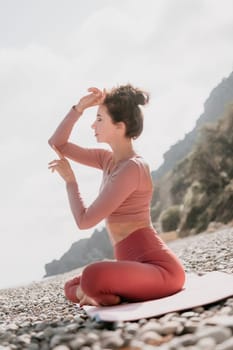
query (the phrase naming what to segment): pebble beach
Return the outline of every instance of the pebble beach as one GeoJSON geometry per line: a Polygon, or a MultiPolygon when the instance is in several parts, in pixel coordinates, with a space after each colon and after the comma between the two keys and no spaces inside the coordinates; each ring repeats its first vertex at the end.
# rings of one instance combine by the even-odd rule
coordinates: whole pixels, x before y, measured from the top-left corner
{"type": "MultiPolygon", "coordinates": [[[[20,287],[0,290],[0,350],[110,350],[114,349],[129,350],[150,350],[154,349],[173,350],[233,350],[233,296],[219,302],[184,311],[171,313],[158,317],[131,322],[98,322],[89,318],[83,309],[78,306],[67,301],[63,293],[63,285],[66,280],[80,273],[81,269],[77,269],[65,274],[45,279],[20,287]]],[[[200,234],[173,241],[168,243],[170,247],[179,257],[183,263],[186,271],[201,274],[211,271],[222,271],[233,275],[233,227],[230,225],[221,227],[213,232],[208,231],[200,234]]]]}

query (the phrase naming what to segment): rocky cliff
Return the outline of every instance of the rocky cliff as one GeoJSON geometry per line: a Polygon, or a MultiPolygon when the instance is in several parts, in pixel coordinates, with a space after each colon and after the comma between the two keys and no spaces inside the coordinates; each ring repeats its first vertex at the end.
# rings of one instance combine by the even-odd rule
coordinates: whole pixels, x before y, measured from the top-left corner
{"type": "Polygon", "coordinates": [[[152,205],[152,217],[157,221],[161,222],[162,231],[178,230],[180,236],[185,236],[198,233],[206,229],[210,222],[218,222],[227,223],[233,220],[233,104],[229,104],[221,118],[215,123],[206,124],[202,129],[200,133],[199,140],[188,155],[175,165],[173,169],[160,179],[155,181],[155,190],[152,205]]]}
{"type": "Polygon", "coordinates": [[[182,203],[185,209],[186,202],[192,200],[193,196],[189,192],[197,191],[198,195],[198,203],[195,203],[195,208],[197,208],[203,200],[202,215],[205,208],[209,208],[205,215],[209,216],[208,222],[213,220],[225,223],[229,222],[232,218],[233,214],[233,128],[233,104],[229,104],[224,113],[217,123],[206,125],[202,130],[200,140],[190,155],[183,163],[181,162],[174,168],[171,192],[174,201],[182,203]],[[183,190],[179,191],[181,177],[185,171],[189,180],[183,183],[183,190]],[[185,185],[187,185],[187,189],[185,191],[185,185]]]}
{"type": "Polygon", "coordinates": [[[199,132],[201,127],[207,123],[214,122],[218,120],[222,115],[226,106],[233,100],[233,71],[228,77],[223,79],[211,92],[209,96],[204,104],[204,111],[197,120],[196,124],[193,130],[186,134],[183,140],[178,141],[175,145],[171,146],[169,150],[163,155],[164,161],[162,165],[156,170],[152,172],[152,176],[154,180],[159,179],[175,166],[175,164],[181,160],[190,153],[192,149],[198,138],[199,132]]]}
{"type": "Polygon", "coordinates": [[[45,269],[46,273],[44,277],[55,275],[70,271],[78,267],[81,267],[91,262],[95,261],[99,261],[105,259],[113,259],[113,254],[112,247],[109,240],[107,232],[104,228],[101,231],[95,230],[91,237],[89,238],[82,239],[72,244],[70,248],[59,260],[55,260],[45,265],[45,269]]]}
{"type": "MultiPolygon", "coordinates": [[[[164,163],[155,171],[151,173],[154,181],[154,192],[151,206],[152,208],[152,220],[159,231],[166,231],[177,228],[179,220],[180,210],[174,203],[180,203],[177,197],[179,196],[180,202],[182,200],[186,189],[185,182],[180,181],[180,189],[177,188],[176,199],[172,196],[171,190],[173,175],[171,175],[175,167],[183,161],[183,163],[188,162],[188,157],[193,151],[196,146],[204,134],[201,135],[201,130],[205,125],[214,123],[222,117],[227,107],[233,100],[233,71],[228,77],[223,79],[211,92],[204,105],[204,111],[198,119],[193,130],[186,135],[183,140],[179,141],[164,154],[164,163]],[[162,221],[166,222],[166,217],[169,217],[167,225],[161,225],[162,221]]],[[[189,175],[184,173],[183,175],[183,179],[189,175]]],[[[181,169],[185,172],[184,168],[181,169]]],[[[175,178],[178,175],[174,175],[175,178]]]]}

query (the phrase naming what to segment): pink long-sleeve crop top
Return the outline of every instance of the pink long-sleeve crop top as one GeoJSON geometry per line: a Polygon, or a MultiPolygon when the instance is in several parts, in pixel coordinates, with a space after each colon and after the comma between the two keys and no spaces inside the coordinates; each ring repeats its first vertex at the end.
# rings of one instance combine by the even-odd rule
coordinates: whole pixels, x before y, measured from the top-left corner
{"type": "Polygon", "coordinates": [[[69,201],[72,213],[77,224],[80,229],[86,229],[94,226],[105,218],[109,223],[122,222],[142,221],[146,220],[150,222],[150,205],[153,187],[149,168],[143,158],[137,155],[125,160],[118,162],[111,170],[112,156],[112,152],[104,149],[95,149],[83,148],[67,141],[70,135],[73,127],[79,116],[75,110],[71,109],[70,111],[58,127],[53,135],[49,140],[50,146],[55,145],[64,156],[82,164],[94,167],[102,170],[103,174],[102,185],[101,183],[99,194],[93,203],[88,207],[85,206],[79,190],[77,182],[67,183],[66,186],[69,201]]]}

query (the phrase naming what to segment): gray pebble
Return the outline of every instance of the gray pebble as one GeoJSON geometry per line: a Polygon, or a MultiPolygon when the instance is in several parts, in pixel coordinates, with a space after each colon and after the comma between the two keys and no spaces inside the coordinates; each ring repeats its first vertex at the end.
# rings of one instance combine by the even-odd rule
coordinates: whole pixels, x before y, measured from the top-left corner
{"type": "Polygon", "coordinates": [[[197,345],[200,349],[207,350],[215,350],[216,346],[216,342],[214,338],[208,337],[200,339],[197,343],[197,345]]]}
{"type": "Polygon", "coordinates": [[[135,334],[139,329],[139,324],[137,323],[130,323],[126,325],[125,328],[125,332],[132,334],[135,334]]]}
{"type": "MultiPolygon", "coordinates": [[[[163,344],[158,347],[156,345],[156,347],[148,345],[145,345],[147,346],[141,348],[140,350],[142,349],[143,350],[155,350],[159,348],[159,350],[171,350],[170,344],[165,344],[167,343],[163,344]]],[[[180,346],[179,350],[185,350],[185,348],[181,347],[180,346]]],[[[174,350],[178,350],[177,348],[174,350]]],[[[138,348],[137,350],[139,350],[138,348]]],[[[196,348],[195,350],[197,350],[196,348]]]]}
{"type": "Polygon", "coordinates": [[[145,345],[143,341],[136,339],[132,339],[130,343],[129,349],[143,349],[143,348],[145,345]]]}
{"type": "Polygon", "coordinates": [[[91,332],[87,334],[86,338],[86,342],[88,345],[92,345],[93,344],[99,340],[99,336],[95,333],[93,332],[91,332]]]}
{"type": "Polygon", "coordinates": [[[38,332],[34,334],[33,333],[33,337],[36,339],[41,340],[45,339],[45,335],[43,331],[39,332],[38,332]]]}
{"type": "Polygon", "coordinates": [[[226,340],[222,343],[217,345],[215,349],[216,350],[232,350],[233,348],[233,337],[230,338],[226,340]]]}
{"type": "Polygon", "coordinates": [[[162,337],[162,336],[157,333],[153,331],[146,331],[148,332],[144,332],[140,338],[143,342],[147,343],[151,341],[157,342],[161,341],[162,337]]]}
{"type": "Polygon", "coordinates": [[[27,321],[25,321],[21,323],[20,326],[21,328],[28,327],[31,325],[31,322],[27,321]]]}
{"type": "Polygon", "coordinates": [[[184,331],[189,333],[193,333],[199,328],[200,322],[194,322],[190,320],[187,320],[187,322],[185,322],[184,327],[184,331]]]}
{"type": "Polygon", "coordinates": [[[160,316],[160,321],[161,323],[165,323],[172,320],[174,317],[179,316],[181,316],[176,312],[170,312],[172,313],[168,313],[161,317],[160,316]]]}
{"type": "Polygon", "coordinates": [[[219,314],[222,315],[233,315],[233,311],[232,307],[228,306],[226,306],[224,307],[219,310],[219,314]]]}
{"type": "Polygon", "coordinates": [[[44,337],[44,338],[48,338],[52,337],[55,333],[55,329],[51,327],[47,327],[42,333],[44,337]]]}
{"type": "Polygon", "coordinates": [[[48,325],[45,323],[41,322],[37,324],[36,323],[35,330],[35,331],[39,332],[44,330],[48,325]]]}
{"type": "Polygon", "coordinates": [[[68,346],[64,345],[59,345],[51,349],[54,350],[70,350],[70,348],[68,346]]]}
{"type": "Polygon", "coordinates": [[[180,326],[181,326],[179,322],[175,321],[170,321],[165,324],[161,326],[161,330],[160,333],[164,335],[173,334],[177,332],[180,328],[180,326]]]}
{"type": "Polygon", "coordinates": [[[27,348],[27,350],[40,350],[40,348],[39,344],[35,343],[30,343],[27,348]]]}
{"type": "Polygon", "coordinates": [[[42,342],[44,343],[40,344],[40,350],[50,350],[50,347],[48,343],[46,342],[42,342]]]}
{"type": "Polygon", "coordinates": [[[196,344],[197,340],[196,336],[192,334],[186,334],[172,339],[170,343],[171,349],[172,350],[181,349],[179,348],[183,346],[187,347],[191,345],[192,345],[196,344]]]}
{"type": "MultiPolygon", "coordinates": [[[[200,322],[200,315],[198,316],[194,316],[189,318],[190,321],[196,322],[200,322]]],[[[207,314],[204,315],[207,316],[207,314]]]]}
{"type": "Polygon", "coordinates": [[[142,326],[139,330],[140,333],[143,333],[149,331],[154,331],[160,333],[162,332],[162,327],[158,322],[154,321],[148,321],[147,323],[142,326]]]}
{"type": "Polygon", "coordinates": [[[19,336],[18,335],[17,339],[19,343],[26,344],[24,345],[30,344],[31,338],[31,336],[27,334],[23,334],[19,336]]]}
{"type": "Polygon", "coordinates": [[[182,313],[181,316],[182,317],[188,318],[198,316],[198,313],[193,311],[189,311],[182,313]]]}
{"type": "Polygon", "coordinates": [[[222,342],[231,337],[232,333],[230,329],[218,326],[211,327],[205,326],[207,327],[202,327],[202,329],[198,330],[196,334],[198,340],[199,339],[211,337],[214,339],[217,344],[222,342]]]}
{"type": "MultiPolygon", "coordinates": [[[[231,297],[230,299],[229,297],[225,303],[225,305],[229,305],[233,306],[233,298],[231,297]]],[[[233,259],[232,257],[232,261],[233,263],[233,259]]]]}
{"type": "Polygon", "coordinates": [[[200,314],[204,312],[205,311],[204,307],[200,306],[195,308],[192,310],[196,313],[200,314]]]}
{"type": "Polygon", "coordinates": [[[124,342],[124,341],[119,334],[115,334],[113,335],[112,335],[108,337],[103,337],[101,341],[101,343],[104,348],[111,347],[119,347],[123,346],[124,342]]]}
{"type": "Polygon", "coordinates": [[[102,350],[102,345],[99,343],[94,343],[91,348],[91,350],[102,350]]]}
{"type": "Polygon", "coordinates": [[[74,316],[70,314],[69,313],[66,317],[66,320],[69,321],[73,321],[74,320],[74,316]]]}
{"type": "Polygon", "coordinates": [[[6,326],[6,330],[15,331],[19,329],[19,326],[18,325],[14,323],[11,323],[6,326]]]}
{"type": "Polygon", "coordinates": [[[206,323],[210,324],[219,325],[225,326],[233,329],[233,316],[229,316],[221,315],[223,316],[218,315],[220,316],[215,316],[211,318],[206,320],[206,323]]]}
{"type": "Polygon", "coordinates": [[[73,340],[69,342],[69,344],[72,350],[76,350],[81,348],[79,347],[82,347],[86,342],[85,337],[82,335],[78,335],[80,336],[76,336],[73,340]]]}
{"type": "MultiPolygon", "coordinates": [[[[154,350],[158,348],[158,347],[153,345],[147,344],[143,344],[143,348],[139,349],[142,350],[140,349],[147,350],[154,350]]],[[[137,348],[135,349],[135,348],[132,350],[140,350],[137,348]]],[[[167,348],[166,346],[166,350],[169,350],[168,346],[167,348]]],[[[161,346],[159,346],[159,349],[161,349],[161,346]]]]}
{"type": "Polygon", "coordinates": [[[62,335],[54,335],[50,341],[50,347],[52,348],[60,344],[61,343],[69,342],[70,341],[74,339],[75,335],[69,334],[66,334],[62,335]]]}
{"type": "Polygon", "coordinates": [[[77,323],[70,323],[72,324],[68,324],[66,327],[66,332],[74,332],[78,330],[79,326],[77,323]]]}
{"type": "Polygon", "coordinates": [[[82,319],[81,315],[75,315],[74,317],[74,321],[78,323],[82,323],[83,321],[83,317],[82,319]]]}
{"type": "Polygon", "coordinates": [[[64,327],[56,327],[54,330],[54,334],[61,335],[65,334],[66,332],[67,334],[67,328],[63,326],[64,327]]]}
{"type": "Polygon", "coordinates": [[[149,321],[147,319],[143,318],[141,319],[139,319],[138,322],[140,326],[141,326],[147,323],[149,321]]]}

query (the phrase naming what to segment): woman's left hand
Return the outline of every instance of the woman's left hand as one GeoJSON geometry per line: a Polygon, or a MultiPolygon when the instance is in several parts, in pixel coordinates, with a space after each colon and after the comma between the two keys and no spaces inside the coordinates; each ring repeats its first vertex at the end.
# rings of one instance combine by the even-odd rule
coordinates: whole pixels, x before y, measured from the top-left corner
{"type": "Polygon", "coordinates": [[[69,162],[68,161],[55,146],[52,146],[54,150],[57,154],[59,158],[49,162],[49,166],[48,168],[53,172],[56,170],[60,175],[66,182],[74,182],[76,181],[75,176],[69,162]]]}

